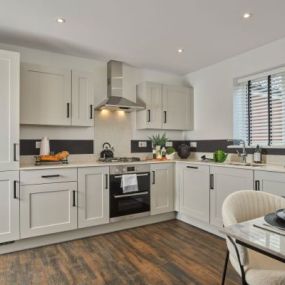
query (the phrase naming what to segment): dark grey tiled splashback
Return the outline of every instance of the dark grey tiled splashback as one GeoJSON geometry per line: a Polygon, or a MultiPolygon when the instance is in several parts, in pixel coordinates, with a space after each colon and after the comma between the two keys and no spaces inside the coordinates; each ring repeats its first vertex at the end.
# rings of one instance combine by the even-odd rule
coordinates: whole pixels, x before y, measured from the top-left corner
{"type": "MultiPolygon", "coordinates": [[[[191,151],[194,152],[213,152],[218,149],[221,149],[228,153],[235,153],[237,149],[242,149],[240,148],[227,148],[228,145],[232,145],[234,143],[230,140],[225,139],[223,140],[174,140],[170,140],[172,143],[174,148],[177,149],[180,144],[190,144],[190,142],[196,142],[197,146],[198,147],[191,147],[191,151]]],[[[152,148],[151,141],[147,140],[132,140],[131,143],[131,152],[134,153],[142,153],[151,152],[152,148]],[[145,141],[147,142],[147,146],[146,148],[142,148],[138,147],[138,145],[139,141],[145,141]]],[[[273,155],[285,155],[285,148],[269,148],[267,149],[262,149],[262,153],[264,154],[273,155]]],[[[254,152],[254,148],[247,148],[247,153],[251,154],[254,152]]]]}
{"type": "MultiPolygon", "coordinates": [[[[50,151],[56,153],[63,150],[67,150],[70,154],[93,154],[94,152],[94,141],[92,140],[50,140],[50,151]]],[[[23,155],[38,155],[40,150],[36,148],[36,142],[41,140],[40,139],[36,140],[30,140],[24,139],[26,140],[20,140],[20,154],[23,155]]]]}

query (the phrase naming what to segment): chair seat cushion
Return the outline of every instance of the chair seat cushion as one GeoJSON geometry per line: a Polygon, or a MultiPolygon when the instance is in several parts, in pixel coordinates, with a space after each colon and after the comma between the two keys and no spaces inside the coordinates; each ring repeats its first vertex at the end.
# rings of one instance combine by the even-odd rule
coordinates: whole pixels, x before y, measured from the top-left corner
{"type": "Polygon", "coordinates": [[[281,270],[269,270],[253,269],[249,269],[246,274],[246,280],[249,285],[284,285],[285,283],[285,271],[281,270]]]}

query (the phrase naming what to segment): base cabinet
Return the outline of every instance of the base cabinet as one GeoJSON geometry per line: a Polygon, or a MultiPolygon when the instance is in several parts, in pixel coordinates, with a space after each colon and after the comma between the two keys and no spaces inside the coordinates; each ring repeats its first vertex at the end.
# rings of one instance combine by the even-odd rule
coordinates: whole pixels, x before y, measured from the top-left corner
{"type": "Polygon", "coordinates": [[[255,189],[261,191],[267,192],[272,194],[281,196],[285,198],[285,174],[283,173],[264,171],[255,171],[255,189]]]}
{"type": "Polygon", "coordinates": [[[180,178],[180,210],[182,214],[185,214],[192,218],[194,218],[204,222],[209,223],[209,166],[195,165],[188,164],[180,165],[180,169],[181,173],[180,178]]]}
{"type": "Polygon", "coordinates": [[[151,167],[152,174],[151,189],[151,215],[161,214],[169,212],[174,211],[174,168],[172,163],[163,163],[161,164],[152,164],[151,167]]]}
{"type": "Polygon", "coordinates": [[[18,184],[19,178],[19,171],[9,171],[7,172],[0,172],[0,218],[1,216],[0,223],[0,243],[17,240],[19,239],[19,182],[18,184]]]}
{"type": "Polygon", "coordinates": [[[77,228],[77,182],[67,182],[65,183],[51,183],[36,185],[25,185],[21,186],[21,196],[20,219],[20,224],[21,238],[26,238],[36,236],[50,234],[75,229],[77,228]]]}
{"type": "Polygon", "coordinates": [[[210,193],[210,224],[218,227],[222,227],[223,223],[222,218],[222,207],[223,203],[227,196],[234,192],[241,190],[253,190],[253,171],[251,170],[233,168],[219,167],[210,167],[211,178],[210,193]]]}
{"type": "Polygon", "coordinates": [[[78,169],[78,227],[80,228],[105,224],[109,222],[109,167],[92,167],[88,168],[82,168],[78,169]]]}

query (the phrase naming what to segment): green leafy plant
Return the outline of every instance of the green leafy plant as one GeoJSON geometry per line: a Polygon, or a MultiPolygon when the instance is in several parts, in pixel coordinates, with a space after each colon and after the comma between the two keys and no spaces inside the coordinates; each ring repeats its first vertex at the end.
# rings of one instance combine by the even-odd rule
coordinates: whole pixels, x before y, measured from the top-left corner
{"type": "Polygon", "coordinates": [[[166,150],[167,155],[169,155],[175,152],[176,152],[175,148],[171,147],[168,147],[166,150]]]}
{"type": "Polygon", "coordinates": [[[160,134],[154,135],[148,138],[152,141],[152,145],[155,146],[161,146],[161,147],[165,146],[165,145],[168,140],[168,138],[167,138],[165,133],[161,136],[160,134]]]}

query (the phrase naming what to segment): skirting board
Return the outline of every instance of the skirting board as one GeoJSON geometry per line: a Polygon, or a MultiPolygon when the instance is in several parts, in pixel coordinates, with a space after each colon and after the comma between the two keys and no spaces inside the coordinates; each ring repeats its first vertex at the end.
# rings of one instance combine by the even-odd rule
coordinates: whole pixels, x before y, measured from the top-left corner
{"type": "Polygon", "coordinates": [[[42,236],[20,240],[16,241],[12,243],[0,246],[0,254],[3,254],[23,250],[43,246],[73,240],[92,236],[102,234],[118,231],[131,228],[142,226],[174,219],[176,215],[174,212],[152,216],[151,216],[113,223],[92,227],[84,228],[71,231],[42,236]]]}
{"type": "Polygon", "coordinates": [[[219,230],[216,226],[213,226],[195,219],[190,217],[186,215],[178,212],[176,218],[179,220],[203,230],[215,235],[220,236],[218,237],[224,238],[224,236],[219,230]]]}

